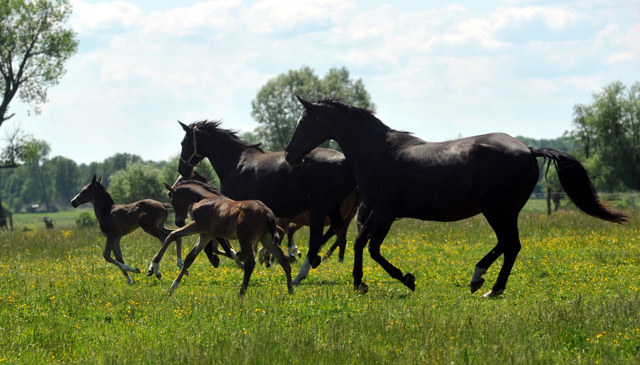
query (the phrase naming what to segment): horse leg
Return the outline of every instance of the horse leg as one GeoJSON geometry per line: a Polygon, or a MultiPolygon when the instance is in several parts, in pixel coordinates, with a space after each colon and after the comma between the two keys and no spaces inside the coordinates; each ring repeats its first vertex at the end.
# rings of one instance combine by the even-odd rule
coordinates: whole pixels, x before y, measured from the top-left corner
{"type": "Polygon", "coordinates": [[[239,295],[241,297],[245,294],[248,286],[249,281],[255,266],[255,259],[253,249],[253,245],[251,241],[246,239],[241,239],[239,238],[241,249],[244,253],[244,274],[239,295]]]}
{"type": "Polygon", "coordinates": [[[129,272],[139,273],[140,272],[137,268],[133,268],[125,264],[122,255],[120,245],[120,237],[113,236],[107,238],[107,242],[104,249],[103,254],[104,259],[108,262],[118,266],[127,280],[127,284],[130,284],[134,281],[130,278],[129,272]],[[111,257],[112,250],[114,253],[115,259],[111,257]]]}
{"type": "Polygon", "coordinates": [[[310,231],[309,250],[301,267],[296,277],[293,282],[297,286],[307,277],[311,267],[316,267],[320,264],[321,258],[317,255],[323,243],[323,238],[324,216],[320,214],[315,214],[311,213],[309,231],[310,231]]]}
{"type": "Polygon", "coordinates": [[[415,276],[411,273],[403,274],[401,270],[396,267],[382,256],[380,250],[381,245],[389,231],[394,220],[394,217],[390,216],[381,216],[380,214],[376,214],[371,231],[371,238],[369,244],[369,251],[371,258],[383,267],[391,277],[400,281],[406,286],[413,291],[415,291],[415,276]]]}
{"type": "Polygon", "coordinates": [[[231,244],[227,239],[219,237],[216,237],[216,239],[220,245],[223,249],[226,256],[234,260],[240,269],[243,269],[243,263],[237,255],[231,244]]]}
{"type": "MultiPolygon", "coordinates": [[[[163,244],[167,237],[172,231],[162,226],[162,222],[161,225],[152,226],[151,228],[142,227],[144,231],[153,236],[157,238],[161,241],[161,244],[163,244]]],[[[176,241],[176,264],[179,269],[181,269],[183,265],[183,262],[181,254],[181,240],[179,237],[176,241]]]]}
{"type": "Polygon", "coordinates": [[[511,216],[487,217],[488,222],[494,230],[498,239],[498,245],[504,253],[504,259],[503,264],[496,281],[494,285],[490,291],[483,296],[486,297],[495,297],[503,293],[506,287],[507,282],[516,259],[521,247],[517,223],[517,214],[511,216]]]}
{"type": "Polygon", "coordinates": [[[218,256],[214,252],[214,244],[212,240],[205,245],[204,249],[205,253],[207,255],[209,262],[215,267],[213,268],[218,268],[220,260],[219,260],[218,256]]]}
{"type": "Polygon", "coordinates": [[[287,286],[289,294],[293,294],[293,288],[291,272],[291,268],[289,260],[284,254],[281,248],[273,240],[272,236],[266,232],[262,235],[260,240],[263,246],[269,250],[273,256],[275,256],[285,273],[287,280],[287,286]]]}
{"type": "Polygon", "coordinates": [[[362,263],[363,257],[363,250],[369,240],[370,236],[373,218],[373,211],[369,210],[366,215],[358,214],[358,227],[359,231],[354,244],[354,265],[353,270],[354,286],[354,290],[359,292],[366,293],[368,290],[368,286],[362,281],[363,273],[362,263]]]}
{"type": "Polygon", "coordinates": [[[500,241],[499,241],[495,247],[488,253],[476,264],[472,278],[470,284],[471,292],[472,294],[479,289],[483,285],[485,281],[482,277],[488,270],[488,269],[495,261],[504,251],[504,247],[500,241]]]}
{"type": "Polygon", "coordinates": [[[334,243],[325,254],[323,259],[328,259],[333,253],[336,248],[339,248],[339,253],[338,260],[341,264],[344,260],[344,256],[346,248],[346,244],[347,240],[346,237],[348,228],[350,221],[345,221],[342,229],[336,233],[336,240],[334,243]]]}
{"type": "Polygon", "coordinates": [[[197,233],[197,230],[195,221],[193,221],[188,224],[172,232],[166,237],[162,246],[152,259],[152,262],[149,267],[147,272],[147,276],[155,275],[159,280],[161,278],[161,274],[159,271],[159,263],[163,256],[170,243],[184,236],[191,235],[197,233]]]}
{"type": "Polygon", "coordinates": [[[294,225],[290,225],[286,232],[287,236],[288,243],[287,248],[288,246],[288,254],[290,262],[295,262],[301,255],[298,247],[295,242],[294,237],[295,232],[301,227],[295,224],[294,225]]]}
{"type": "Polygon", "coordinates": [[[197,256],[204,247],[206,242],[207,243],[211,241],[211,237],[205,234],[201,234],[198,240],[195,245],[185,258],[184,264],[179,274],[173,282],[168,291],[168,294],[171,295],[178,286],[183,276],[187,273],[188,269],[192,264],[197,256]]]}

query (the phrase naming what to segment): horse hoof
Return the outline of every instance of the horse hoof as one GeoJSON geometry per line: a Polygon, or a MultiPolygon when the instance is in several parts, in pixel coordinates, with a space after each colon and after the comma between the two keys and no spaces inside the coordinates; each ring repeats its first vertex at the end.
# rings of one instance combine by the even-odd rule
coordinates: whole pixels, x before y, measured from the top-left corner
{"type": "Polygon", "coordinates": [[[151,269],[149,269],[146,274],[148,277],[153,275],[153,270],[151,269]]]}
{"type": "Polygon", "coordinates": [[[214,268],[218,268],[219,266],[220,261],[218,257],[219,256],[213,256],[209,257],[209,259],[210,262],[214,268]]]}
{"type": "Polygon", "coordinates": [[[493,289],[483,295],[483,297],[488,298],[495,298],[501,295],[504,291],[504,289],[493,290],[493,289]]]}
{"type": "Polygon", "coordinates": [[[361,284],[354,284],[354,291],[361,294],[364,294],[368,292],[368,288],[367,284],[363,283],[359,283],[361,284]]]}
{"type": "Polygon", "coordinates": [[[290,264],[291,263],[295,263],[297,260],[297,258],[295,254],[292,254],[288,256],[290,264]]]}
{"type": "Polygon", "coordinates": [[[403,284],[413,291],[415,291],[416,284],[415,283],[415,276],[411,273],[407,273],[403,278],[403,284]]]}
{"type": "Polygon", "coordinates": [[[141,273],[141,271],[137,268],[135,268],[133,272],[134,273],[141,273]]]}
{"type": "Polygon", "coordinates": [[[162,275],[162,274],[158,272],[157,274],[156,272],[156,277],[157,279],[161,279],[162,275]]]}
{"type": "Polygon", "coordinates": [[[316,268],[320,265],[321,261],[321,260],[320,256],[316,255],[313,259],[310,260],[312,268],[316,268]]]}
{"type": "Polygon", "coordinates": [[[482,277],[478,280],[470,283],[471,293],[472,294],[477,291],[480,287],[482,287],[485,281],[482,277]]]}

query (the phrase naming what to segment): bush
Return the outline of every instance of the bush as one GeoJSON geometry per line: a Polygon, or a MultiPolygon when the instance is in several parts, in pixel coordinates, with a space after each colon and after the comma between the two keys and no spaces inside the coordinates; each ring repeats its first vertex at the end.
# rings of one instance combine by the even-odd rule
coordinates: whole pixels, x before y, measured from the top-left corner
{"type": "Polygon", "coordinates": [[[76,225],[81,228],[94,227],[98,224],[94,214],[93,213],[88,211],[85,211],[80,213],[80,214],[76,219],[76,225]]]}

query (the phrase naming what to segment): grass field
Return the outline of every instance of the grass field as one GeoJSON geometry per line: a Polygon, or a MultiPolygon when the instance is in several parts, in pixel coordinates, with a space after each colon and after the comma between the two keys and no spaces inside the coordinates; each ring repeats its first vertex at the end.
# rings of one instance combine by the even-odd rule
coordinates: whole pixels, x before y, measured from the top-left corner
{"type": "MultiPolygon", "coordinates": [[[[350,233],[345,263],[341,264],[334,257],[323,263],[291,296],[287,294],[284,276],[279,266],[256,268],[246,297],[237,298],[242,273],[232,262],[223,258],[219,269],[214,269],[202,254],[171,298],[165,293],[177,273],[174,248],[169,248],[161,267],[164,277],[160,280],[137,273],[133,284],[128,286],[119,270],[102,259],[104,239],[97,230],[78,230],[72,225],[60,225],[48,232],[39,226],[32,230],[0,233],[0,285],[0,362],[15,363],[73,362],[110,363],[435,363],[640,363],[640,236],[637,213],[626,226],[606,223],[569,210],[551,216],[525,212],[520,219],[522,248],[504,295],[496,299],[484,299],[481,294],[489,290],[503,260],[499,259],[485,276],[488,284],[472,296],[468,287],[475,263],[495,245],[495,238],[487,223],[480,217],[452,224],[403,220],[395,223],[381,251],[395,265],[416,275],[418,287],[414,293],[392,279],[365,254],[365,279],[371,290],[366,295],[353,292],[351,280],[353,229],[350,233]]],[[[126,262],[144,272],[160,243],[140,231],[123,238],[123,249],[126,262]]],[[[306,249],[307,233],[302,230],[297,236],[301,248],[306,249]]]]}

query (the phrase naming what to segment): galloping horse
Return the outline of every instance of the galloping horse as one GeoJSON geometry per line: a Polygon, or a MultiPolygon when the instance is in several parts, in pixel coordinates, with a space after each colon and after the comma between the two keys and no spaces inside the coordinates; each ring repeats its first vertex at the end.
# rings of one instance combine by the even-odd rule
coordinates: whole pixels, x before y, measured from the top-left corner
{"type": "MultiPolygon", "coordinates": [[[[240,268],[244,267],[230,243],[226,239],[219,237],[214,237],[223,248],[224,252],[219,251],[216,244],[212,240],[204,246],[204,250],[211,264],[216,268],[220,265],[218,255],[224,255],[234,260],[240,268]]],[[[186,184],[195,184],[211,194],[220,195],[219,190],[213,186],[202,176],[194,170],[189,178],[179,177],[172,187],[174,187],[186,184]]],[[[173,208],[175,212],[175,224],[179,227],[183,227],[190,208],[194,202],[198,202],[194,199],[188,200],[178,200],[173,208]]],[[[153,257],[152,262],[147,271],[147,277],[155,274],[158,279],[162,277],[159,271],[159,263],[169,245],[164,243],[159,251],[153,257]]],[[[173,188],[164,182],[165,186],[170,192],[173,188]]],[[[201,200],[206,196],[202,195],[201,200]]]]}
{"type": "MultiPolygon", "coordinates": [[[[214,237],[223,237],[229,239],[237,239],[240,244],[244,260],[244,276],[240,291],[241,297],[246,292],[249,281],[255,265],[255,249],[258,241],[275,256],[285,272],[289,294],[293,293],[290,264],[280,247],[273,242],[277,240],[276,219],[272,211],[264,204],[258,200],[235,201],[207,190],[199,184],[187,183],[174,187],[166,186],[177,216],[185,217],[187,213],[187,207],[193,203],[192,212],[193,220],[185,226],[174,231],[166,238],[161,251],[173,241],[181,237],[194,234],[200,234],[199,240],[186,257],[183,268],[169,289],[169,295],[176,289],[187,270],[205,245],[214,237]]],[[[153,260],[151,269],[159,276],[157,263],[159,259],[157,254],[153,260]]]]}
{"type": "MultiPolygon", "coordinates": [[[[171,231],[163,226],[168,216],[165,205],[155,200],[147,199],[124,205],[116,204],[110,195],[101,184],[102,178],[98,179],[94,175],[92,181],[83,188],[80,193],[70,201],[74,208],[86,203],[93,203],[94,211],[101,230],[107,239],[103,255],[106,261],[120,267],[129,285],[133,282],[128,272],[141,273],[138,269],[126,265],[123,259],[120,244],[121,237],[132,232],[139,227],[146,232],[164,242],[171,231]],[[110,256],[113,250],[115,259],[110,256]]],[[[177,267],[182,268],[181,247],[181,240],[176,243],[177,267]]]]}
{"type": "Polygon", "coordinates": [[[345,226],[344,218],[340,214],[340,205],[356,187],[355,178],[342,153],[334,150],[319,148],[315,149],[305,156],[305,166],[292,167],[284,160],[284,151],[274,152],[264,151],[257,145],[251,145],[241,140],[234,132],[220,128],[220,122],[201,121],[190,125],[180,124],[186,133],[181,143],[182,148],[178,171],[183,176],[190,176],[194,166],[206,157],[210,161],[220,180],[222,194],[234,200],[259,200],[265,203],[277,217],[292,218],[306,211],[309,211],[310,246],[318,247],[313,256],[308,255],[293,283],[299,284],[307,275],[310,266],[317,267],[322,261],[316,252],[331,236],[345,226]],[[331,221],[329,231],[323,236],[324,221],[328,215],[331,221]]]}
{"type": "Polygon", "coordinates": [[[562,186],[576,206],[584,212],[598,218],[619,223],[626,222],[626,214],[607,208],[599,200],[586,171],[577,159],[563,152],[550,148],[532,148],[505,134],[488,134],[440,143],[428,143],[408,133],[394,130],[385,125],[369,111],[329,99],[313,102],[298,98],[305,109],[300,118],[294,134],[285,151],[287,162],[298,165],[311,149],[328,139],[337,141],[354,170],[364,204],[372,209],[354,245],[354,289],[364,291],[368,289],[362,278],[362,254],[368,239],[370,256],[393,277],[415,291],[415,276],[410,273],[405,274],[386,260],[380,253],[380,247],[395,218],[405,217],[437,221],[457,221],[482,213],[497,235],[498,243],[476,266],[470,285],[472,294],[484,284],[483,276],[491,265],[500,255],[504,254],[504,262],[494,286],[485,296],[496,296],[503,293],[513,265],[521,248],[517,224],[518,214],[529,198],[539,178],[539,167],[536,157],[543,157],[556,167],[562,186]]]}

